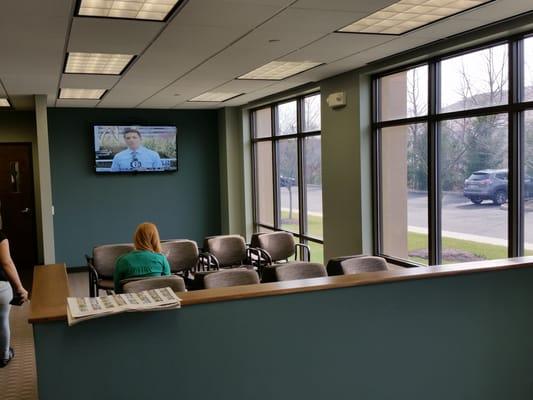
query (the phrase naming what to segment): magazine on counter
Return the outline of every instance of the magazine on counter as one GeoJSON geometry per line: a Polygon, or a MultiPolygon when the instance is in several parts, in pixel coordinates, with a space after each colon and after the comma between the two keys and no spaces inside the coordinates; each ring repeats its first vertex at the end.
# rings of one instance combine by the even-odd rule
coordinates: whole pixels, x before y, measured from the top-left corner
{"type": "Polygon", "coordinates": [[[98,297],[67,297],[67,314],[69,326],[82,321],[122,312],[143,311],[150,311],[166,309],[179,308],[181,304],[179,298],[170,287],[147,290],[135,293],[116,294],[98,297]]]}

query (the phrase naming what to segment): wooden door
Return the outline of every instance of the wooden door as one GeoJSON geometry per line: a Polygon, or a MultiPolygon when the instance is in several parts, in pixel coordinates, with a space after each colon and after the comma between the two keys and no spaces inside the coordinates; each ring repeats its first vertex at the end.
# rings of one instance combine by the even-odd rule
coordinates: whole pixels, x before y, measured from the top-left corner
{"type": "Polygon", "coordinates": [[[0,148],[0,213],[2,220],[2,229],[9,240],[12,257],[27,289],[31,289],[31,279],[33,268],[37,260],[37,250],[35,216],[34,185],[33,181],[32,152],[30,143],[1,143],[0,148]]]}

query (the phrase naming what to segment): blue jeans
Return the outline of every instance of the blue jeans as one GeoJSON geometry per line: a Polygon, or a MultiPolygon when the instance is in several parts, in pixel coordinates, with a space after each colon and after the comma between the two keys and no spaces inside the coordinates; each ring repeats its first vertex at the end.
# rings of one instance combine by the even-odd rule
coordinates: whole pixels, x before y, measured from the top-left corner
{"type": "Polygon", "coordinates": [[[11,286],[8,282],[4,281],[0,281],[0,359],[8,360],[9,356],[10,334],[9,317],[10,307],[11,307],[9,303],[13,297],[13,294],[11,286]]]}

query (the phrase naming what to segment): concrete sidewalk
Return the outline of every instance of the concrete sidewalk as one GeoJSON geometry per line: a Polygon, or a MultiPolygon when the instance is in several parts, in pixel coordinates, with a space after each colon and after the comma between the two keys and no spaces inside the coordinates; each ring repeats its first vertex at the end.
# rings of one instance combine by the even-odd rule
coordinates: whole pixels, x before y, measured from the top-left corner
{"type": "MultiPolygon", "coordinates": [[[[508,242],[506,239],[502,239],[485,236],[446,231],[442,231],[442,236],[444,237],[456,239],[461,240],[466,240],[484,244],[494,245],[506,247],[508,246],[508,242]]],[[[428,234],[427,228],[424,228],[412,226],[408,226],[408,231],[410,232],[422,234],[428,234]]],[[[529,243],[525,243],[525,250],[533,250],[533,244],[529,243]]]]}

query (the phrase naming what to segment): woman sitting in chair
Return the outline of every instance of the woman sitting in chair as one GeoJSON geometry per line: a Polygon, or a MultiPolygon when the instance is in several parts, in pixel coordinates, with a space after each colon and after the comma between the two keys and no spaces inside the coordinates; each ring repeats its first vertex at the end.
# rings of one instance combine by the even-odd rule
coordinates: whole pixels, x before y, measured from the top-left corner
{"type": "Polygon", "coordinates": [[[170,267],[166,257],[161,252],[160,238],[157,228],[154,224],[145,222],[139,225],[136,230],[134,237],[134,250],[117,258],[115,267],[114,278],[114,286],[116,292],[121,292],[122,288],[121,281],[128,278],[141,277],[149,277],[170,275],[170,267]]]}

